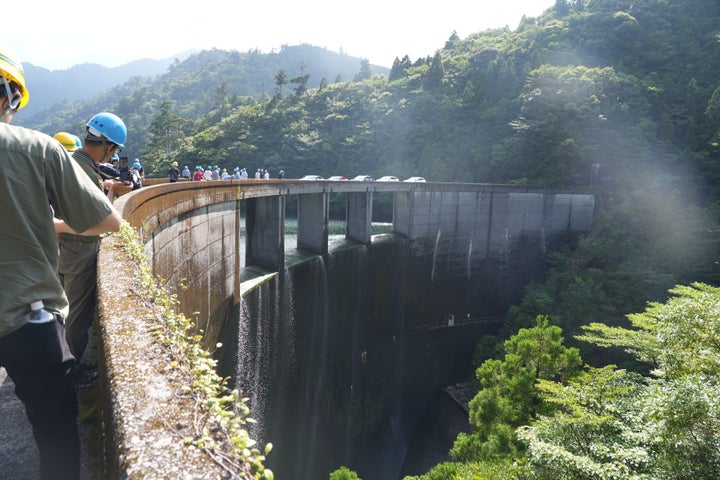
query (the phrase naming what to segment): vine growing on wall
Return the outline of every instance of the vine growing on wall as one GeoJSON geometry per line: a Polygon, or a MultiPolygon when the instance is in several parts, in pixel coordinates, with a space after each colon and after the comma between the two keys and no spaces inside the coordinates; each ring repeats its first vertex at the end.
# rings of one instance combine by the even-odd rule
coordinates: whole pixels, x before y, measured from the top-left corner
{"type": "Polygon", "coordinates": [[[274,473],[264,466],[264,461],[273,444],[268,443],[261,452],[256,446],[256,441],[251,438],[245,426],[253,422],[246,398],[240,398],[237,390],[230,391],[227,386],[227,378],[220,377],[216,372],[217,362],[202,345],[202,330],[197,335],[192,320],[177,311],[177,298],[175,294],[169,294],[157,281],[152,273],[137,233],[126,221],[116,235],[120,240],[120,247],[133,261],[136,266],[135,274],[138,285],[138,295],[149,309],[154,313],[154,323],[151,328],[152,334],[167,351],[171,358],[168,366],[184,380],[178,394],[193,400],[196,410],[193,436],[185,436],[182,440],[187,447],[200,449],[233,478],[265,480],[274,480],[274,473]]]}

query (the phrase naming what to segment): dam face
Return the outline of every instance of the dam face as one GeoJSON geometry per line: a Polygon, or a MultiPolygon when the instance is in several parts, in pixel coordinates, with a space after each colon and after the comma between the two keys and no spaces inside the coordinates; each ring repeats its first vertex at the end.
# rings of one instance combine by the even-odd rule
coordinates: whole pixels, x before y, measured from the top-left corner
{"type": "Polygon", "coordinates": [[[356,471],[363,478],[398,479],[411,437],[428,406],[445,385],[466,380],[472,373],[471,359],[476,342],[485,334],[495,334],[500,327],[500,315],[519,298],[524,284],[542,278],[544,249],[525,238],[503,254],[487,260],[471,276],[457,270],[453,262],[444,263],[421,244],[393,235],[375,237],[370,246],[352,244],[297,264],[248,292],[229,318],[221,335],[222,344],[221,375],[232,377],[235,386],[251,399],[252,417],[258,421],[253,434],[261,443],[270,441],[275,446],[266,463],[280,478],[307,479],[327,478],[329,473],[343,465],[356,471]]]}

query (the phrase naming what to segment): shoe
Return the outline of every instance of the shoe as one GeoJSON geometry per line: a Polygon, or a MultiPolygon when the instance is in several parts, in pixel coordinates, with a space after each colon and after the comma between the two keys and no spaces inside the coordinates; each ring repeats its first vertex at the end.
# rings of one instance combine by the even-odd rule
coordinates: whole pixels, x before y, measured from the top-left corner
{"type": "Polygon", "coordinates": [[[83,367],[77,368],[73,372],[75,385],[81,388],[88,387],[95,383],[99,377],[97,369],[91,366],[87,367],[83,367]]]}
{"type": "Polygon", "coordinates": [[[74,370],[77,371],[93,370],[97,371],[97,365],[88,361],[83,360],[81,361],[75,365],[74,370]]]}

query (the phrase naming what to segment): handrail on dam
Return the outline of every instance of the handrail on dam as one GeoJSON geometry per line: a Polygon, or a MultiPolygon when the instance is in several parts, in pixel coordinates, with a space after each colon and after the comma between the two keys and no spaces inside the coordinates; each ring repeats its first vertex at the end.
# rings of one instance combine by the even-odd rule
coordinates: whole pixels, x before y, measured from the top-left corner
{"type": "MultiPolygon", "coordinates": [[[[285,269],[284,227],[287,196],[297,195],[297,248],[323,255],[328,254],[329,195],[346,195],[346,236],[350,240],[371,246],[373,196],[382,192],[393,195],[393,232],[440,254],[449,242],[453,251],[467,252],[456,261],[459,269],[472,270],[479,260],[500,254],[513,242],[529,234],[540,242],[560,233],[586,231],[590,228],[594,206],[594,195],[579,189],[459,183],[352,182],[281,180],[227,181],[165,183],[143,187],[116,200],[115,205],[122,216],[138,233],[152,271],[167,292],[177,297],[178,311],[194,315],[197,327],[203,330],[207,345],[214,345],[220,325],[234,304],[240,302],[242,269],[252,267],[269,274],[285,269]]],[[[100,342],[104,358],[99,362],[106,389],[103,399],[104,427],[113,430],[103,435],[115,444],[106,447],[106,461],[114,465],[115,476],[125,478],[142,473],[142,478],[173,478],[172,472],[185,472],[191,479],[194,472],[214,469],[195,454],[186,456],[168,424],[147,411],[147,402],[173,403],[178,399],[158,391],[164,369],[147,352],[154,348],[140,320],[147,314],[143,306],[128,307],[127,299],[134,295],[125,267],[128,259],[120,259],[112,236],[103,240],[98,265],[100,342]],[[170,444],[180,446],[170,454],[152,449],[168,449],[170,444]]]]}

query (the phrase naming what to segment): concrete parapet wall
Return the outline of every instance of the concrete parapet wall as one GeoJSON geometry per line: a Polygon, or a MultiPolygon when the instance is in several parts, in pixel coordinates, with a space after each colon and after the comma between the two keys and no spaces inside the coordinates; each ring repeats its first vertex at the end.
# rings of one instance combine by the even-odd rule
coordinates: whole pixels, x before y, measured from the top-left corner
{"type": "Polygon", "coordinates": [[[196,319],[199,328],[208,329],[211,316],[222,316],[229,299],[237,301],[239,294],[239,286],[235,272],[239,263],[240,216],[239,203],[244,194],[227,185],[222,188],[201,188],[199,184],[178,183],[144,188],[127,197],[127,202],[117,201],[123,216],[140,234],[145,246],[145,253],[151,264],[153,273],[162,280],[167,291],[176,293],[180,310],[189,316],[194,312],[202,312],[196,319]]]}
{"type": "Polygon", "coordinates": [[[586,231],[590,228],[594,206],[594,196],[589,194],[563,193],[539,187],[535,190],[489,187],[485,190],[471,191],[414,191],[396,194],[395,230],[411,239],[433,237],[441,230],[447,235],[462,236],[483,232],[490,239],[489,250],[498,249],[506,238],[523,232],[545,230],[548,234],[563,231],[586,231]]]}
{"type": "Polygon", "coordinates": [[[99,368],[101,375],[99,405],[103,452],[103,479],[141,479],[145,480],[222,478],[225,473],[201,451],[184,445],[183,438],[193,436],[196,407],[191,397],[179,395],[183,387],[173,375],[166,373],[170,361],[167,354],[151,334],[153,311],[138,295],[137,283],[133,276],[137,267],[126,253],[116,247],[119,239],[110,237],[103,240],[98,266],[99,368]]]}

